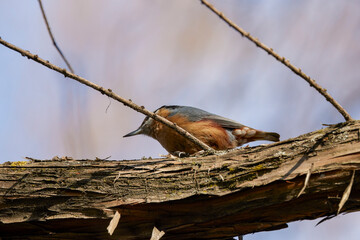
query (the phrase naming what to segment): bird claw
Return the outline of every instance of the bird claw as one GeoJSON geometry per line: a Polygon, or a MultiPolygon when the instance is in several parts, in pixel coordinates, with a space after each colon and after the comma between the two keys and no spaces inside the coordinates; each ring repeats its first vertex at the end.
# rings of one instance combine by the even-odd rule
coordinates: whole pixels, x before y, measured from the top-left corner
{"type": "Polygon", "coordinates": [[[172,155],[177,157],[180,158],[184,158],[189,156],[189,154],[184,152],[178,151],[174,151],[176,152],[171,153],[172,155]]]}

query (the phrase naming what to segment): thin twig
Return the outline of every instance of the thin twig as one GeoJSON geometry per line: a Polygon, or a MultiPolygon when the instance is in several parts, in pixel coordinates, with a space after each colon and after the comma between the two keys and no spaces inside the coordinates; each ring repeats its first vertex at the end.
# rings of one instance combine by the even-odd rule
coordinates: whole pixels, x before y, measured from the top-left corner
{"type": "Polygon", "coordinates": [[[45,14],[44,7],[43,9],[42,1],[40,0],[38,0],[43,17],[47,27],[47,29],[53,43],[53,44],[59,53],[69,69],[73,74],[74,72],[70,64],[67,60],[62,52],[58,46],[52,33],[49,23],[45,14]]]}
{"type": "Polygon", "coordinates": [[[131,108],[152,118],[157,121],[162,123],[167,126],[173,129],[181,135],[188,139],[202,149],[212,153],[214,152],[214,150],[182,128],[178,126],[170,121],[146,109],[142,106],[138,106],[130,100],[125,99],[114,93],[113,93],[111,89],[106,89],[96,84],[91,82],[86,79],[74,74],[47,61],[39,57],[12,44],[5,41],[0,37],[0,44],[20,53],[21,55],[33,60],[49,68],[62,74],[66,77],[68,77],[96,90],[105,95],[118,101],[131,108]]]}
{"type": "Polygon", "coordinates": [[[272,48],[270,48],[261,42],[256,38],[250,35],[250,33],[241,28],[234,23],[221,12],[212,5],[205,0],[200,0],[202,4],[203,4],[216,14],[223,20],[227,23],[244,37],[245,37],[255,44],[258,47],[264,50],[269,54],[289,68],[296,74],[302,78],[306,81],[313,87],[322,95],[341,113],[347,122],[353,120],[352,118],[346,110],[334,99],[332,97],[326,90],[316,83],[314,79],[302,72],[302,70],[291,64],[289,60],[284,57],[282,57],[275,52],[272,48]]]}

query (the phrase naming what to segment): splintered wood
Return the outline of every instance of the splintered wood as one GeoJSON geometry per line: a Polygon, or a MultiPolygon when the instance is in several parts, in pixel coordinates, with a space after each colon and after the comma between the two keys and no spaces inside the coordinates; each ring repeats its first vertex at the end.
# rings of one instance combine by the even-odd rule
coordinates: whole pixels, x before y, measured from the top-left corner
{"type": "Polygon", "coordinates": [[[160,231],[155,227],[154,226],[150,240],[159,240],[165,233],[166,232],[160,231]]]}
{"type": "Polygon", "coordinates": [[[353,170],[353,173],[349,184],[345,190],[342,197],[340,202],[339,205],[338,209],[337,214],[339,214],[342,208],[348,199],[350,195],[354,180],[355,172],[355,170],[353,170]]]}
{"type": "Polygon", "coordinates": [[[302,188],[297,196],[298,197],[304,192],[309,182],[311,174],[312,169],[314,164],[311,164],[311,167],[309,168],[307,173],[306,176],[303,188],[302,188]]]}
{"type": "Polygon", "coordinates": [[[112,235],[118,224],[121,216],[119,212],[117,210],[114,216],[110,222],[108,227],[107,228],[109,234],[112,235]]]}

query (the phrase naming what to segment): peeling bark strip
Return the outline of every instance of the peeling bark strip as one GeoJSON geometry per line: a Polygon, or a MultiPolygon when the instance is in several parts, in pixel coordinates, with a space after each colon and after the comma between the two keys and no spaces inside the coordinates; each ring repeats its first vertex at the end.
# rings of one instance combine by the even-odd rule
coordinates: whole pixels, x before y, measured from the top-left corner
{"type": "MultiPolygon", "coordinates": [[[[132,239],[150,239],[155,226],[166,234],[160,239],[223,239],[228,237],[261,231],[284,228],[288,222],[336,215],[343,194],[351,181],[354,170],[360,170],[360,143],[358,135],[360,127],[360,120],[333,126],[278,143],[250,148],[244,148],[224,154],[204,157],[179,159],[148,159],[120,161],[86,160],[60,160],[12,162],[0,165],[0,236],[4,239],[132,239]],[[117,210],[121,216],[118,225],[110,237],[107,231],[107,227],[117,210]],[[310,168],[311,174],[301,195],[297,197],[303,186],[310,168]]],[[[351,212],[360,210],[360,174],[355,174],[350,194],[340,212],[351,212]]]]}

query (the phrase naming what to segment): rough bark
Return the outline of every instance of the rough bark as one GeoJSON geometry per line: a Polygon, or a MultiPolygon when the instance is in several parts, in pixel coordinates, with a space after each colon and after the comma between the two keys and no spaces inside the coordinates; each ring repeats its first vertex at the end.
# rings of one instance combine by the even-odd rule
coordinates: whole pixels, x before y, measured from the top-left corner
{"type": "MultiPolygon", "coordinates": [[[[5,239],[149,239],[154,226],[166,234],[160,239],[222,239],[254,232],[284,228],[288,222],[336,215],[339,203],[354,171],[360,169],[360,121],[354,121],[329,127],[291,139],[270,145],[244,148],[216,155],[178,159],[148,159],[119,161],[55,159],[46,161],[10,162],[0,165],[0,236],[5,239]],[[121,214],[120,222],[111,237],[105,230],[116,210],[121,214]],[[303,193],[298,197],[308,173],[311,177],[303,193]]],[[[356,172],[350,196],[340,212],[351,212],[360,210],[360,174],[356,172]]]]}

